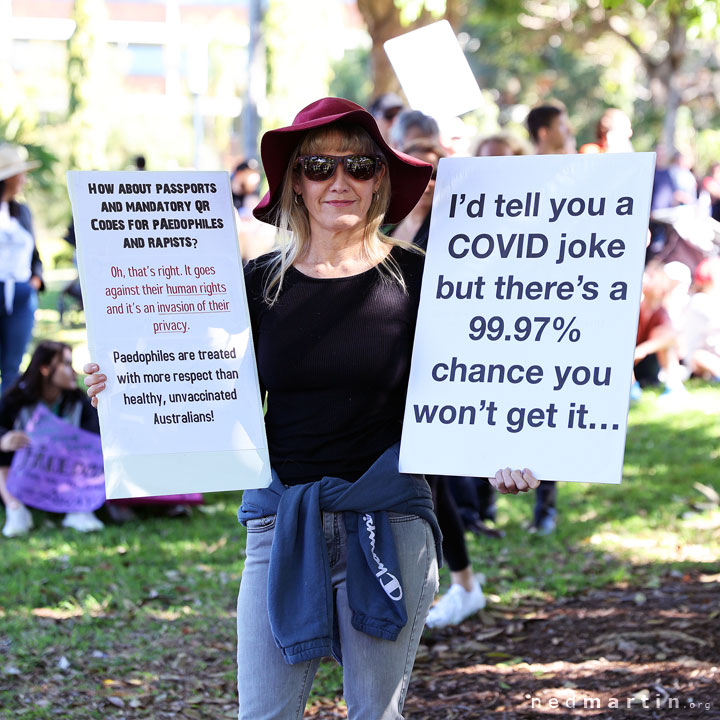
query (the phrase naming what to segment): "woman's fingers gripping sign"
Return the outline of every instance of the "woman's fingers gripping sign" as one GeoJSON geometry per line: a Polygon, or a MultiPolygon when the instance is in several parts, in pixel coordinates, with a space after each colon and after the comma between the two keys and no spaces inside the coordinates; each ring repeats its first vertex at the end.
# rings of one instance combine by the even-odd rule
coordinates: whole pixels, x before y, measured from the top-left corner
{"type": "Polygon", "coordinates": [[[527,492],[538,487],[540,481],[534,477],[533,473],[527,468],[523,470],[507,468],[498,470],[494,477],[489,478],[491,485],[502,494],[516,494],[520,492],[527,492]]]}
{"type": "Polygon", "coordinates": [[[83,368],[83,372],[87,374],[83,381],[87,387],[87,394],[91,399],[92,406],[97,408],[98,404],[98,399],[97,395],[105,389],[107,379],[106,375],[102,374],[99,367],[96,363],[88,363],[83,368]]]}

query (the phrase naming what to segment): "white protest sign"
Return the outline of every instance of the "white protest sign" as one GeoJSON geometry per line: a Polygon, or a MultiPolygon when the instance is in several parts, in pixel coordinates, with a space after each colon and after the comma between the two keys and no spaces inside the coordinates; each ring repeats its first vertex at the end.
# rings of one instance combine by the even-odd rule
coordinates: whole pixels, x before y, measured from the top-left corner
{"type": "Polygon", "coordinates": [[[404,472],[491,477],[500,467],[530,468],[539,479],[618,483],[621,477],[655,154],[628,154],[442,159],[439,164],[401,445],[400,467],[404,472]]]}
{"type": "Polygon", "coordinates": [[[437,118],[457,116],[480,107],[484,103],[480,89],[449,22],[443,20],[404,34],[385,42],[384,47],[411,107],[437,118]]]}
{"type": "Polygon", "coordinates": [[[107,388],[100,397],[99,410],[108,499],[267,487],[270,481],[270,466],[228,175],[221,172],[68,172],[68,181],[78,247],[78,259],[91,357],[108,377],[107,388]]]}

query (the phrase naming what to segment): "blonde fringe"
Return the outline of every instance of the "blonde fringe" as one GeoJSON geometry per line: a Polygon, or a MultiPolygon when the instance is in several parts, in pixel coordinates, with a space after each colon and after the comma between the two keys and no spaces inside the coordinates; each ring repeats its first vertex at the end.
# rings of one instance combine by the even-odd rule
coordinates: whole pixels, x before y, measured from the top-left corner
{"type": "MultiPolygon", "coordinates": [[[[310,225],[307,211],[302,204],[296,204],[292,184],[297,156],[318,153],[331,142],[342,152],[366,152],[385,156],[363,128],[350,125],[335,125],[309,132],[291,156],[282,183],[282,190],[272,222],[279,228],[279,249],[268,259],[262,298],[271,307],[279,298],[288,269],[307,252],[310,240],[310,225]]],[[[368,211],[368,218],[363,235],[363,251],[365,256],[384,278],[399,285],[406,294],[407,290],[399,265],[386,251],[387,246],[400,247],[408,251],[424,254],[423,250],[410,242],[390,237],[380,231],[390,199],[391,189],[387,170],[368,211]]]]}

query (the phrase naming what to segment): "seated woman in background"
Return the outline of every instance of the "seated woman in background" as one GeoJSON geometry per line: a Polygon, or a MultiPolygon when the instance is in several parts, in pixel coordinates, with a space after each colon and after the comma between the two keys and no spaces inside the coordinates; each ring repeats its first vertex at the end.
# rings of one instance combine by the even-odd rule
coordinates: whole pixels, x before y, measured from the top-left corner
{"type": "Polygon", "coordinates": [[[679,361],[678,344],[678,333],[673,325],[667,310],[667,301],[673,286],[673,281],[667,274],[662,264],[654,260],[645,268],[642,284],[642,298],[640,306],[637,337],[634,358],[634,366],[635,382],[631,391],[631,399],[638,399],[639,388],[664,382],[666,393],[685,390],[682,380],[683,374],[679,361]]]}
{"type": "MultiPolygon", "coordinates": [[[[38,404],[42,403],[57,416],[75,426],[94,433],[100,433],[97,412],[81,390],[77,387],[76,374],[72,366],[72,350],[67,344],[53,341],[42,341],[35,350],[25,372],[0,399],[0,493],[6,509],[6,521],[2,532],[5,537],[13,537],[27,533],[33,526],[32,516],[28,508],[8,491],[6,481],[14,451],[28,445],[30,440],[24,429],[38,404]]],[[[91,512],[67,513],[62,525],[84,532],[102,529],[104,524],[91,512]]]]}
{"type": "Polygon", "coordinates": [[[693,292],[682,315],[680,333],[684,348],[684,363],[693,374],[715,382],[720,381],[720,257],[703,259],[696,268],[693,279],[693,292]]]}

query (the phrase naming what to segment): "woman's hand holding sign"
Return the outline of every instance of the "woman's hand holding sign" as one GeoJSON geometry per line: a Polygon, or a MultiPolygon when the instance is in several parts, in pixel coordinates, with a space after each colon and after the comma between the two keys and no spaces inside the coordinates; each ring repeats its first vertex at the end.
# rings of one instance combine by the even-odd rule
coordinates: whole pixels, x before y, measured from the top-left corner
{"type": "Polygon", "coordinates": [[[83,372],[87,374],[83,381],[88,388],[87,394],[91,399],[92,406],[97,408],[98,402],[97,396],[106,386],[107,376],[99,372],[99,366],[94,363],[88,363],[83,368],[83,372]]]}
{"type": "Polygon", "coordinates": [[[539,486],[540,480],[536,479],[530,470],[526,469],[522,470],[512,470],[508,467],[497,471],[494,477],[489,478],[490,484],[502,494],[515,494],[535,489],[539,486]]]}
{"type": "Polygon", "coordinates": [[[18,430],[13,430],[3,434],[0,438],[0,450],[7,453],[15,451],[30,444],[30,440],[28,436],[24,431],[18,430]]]}

